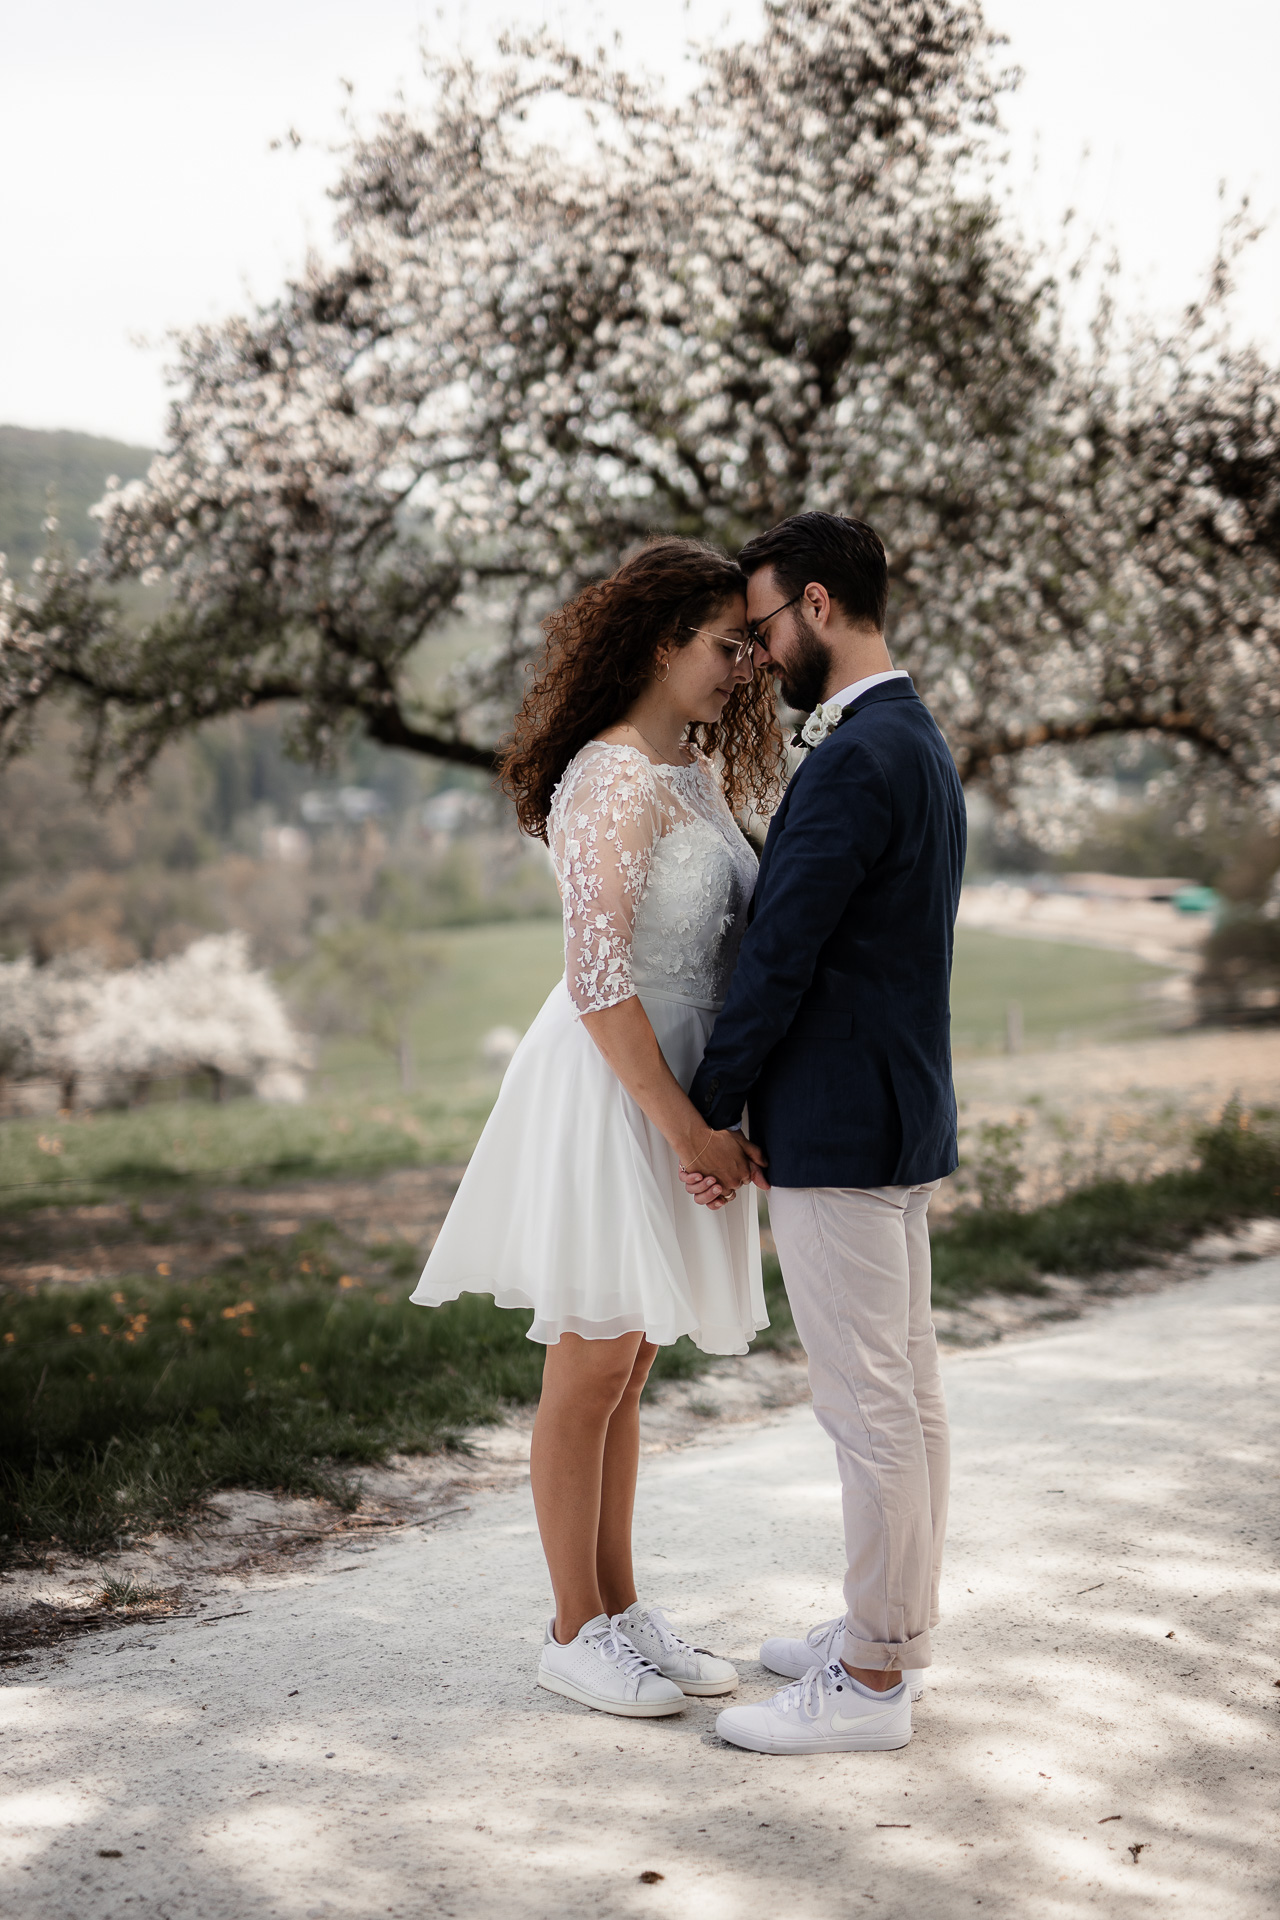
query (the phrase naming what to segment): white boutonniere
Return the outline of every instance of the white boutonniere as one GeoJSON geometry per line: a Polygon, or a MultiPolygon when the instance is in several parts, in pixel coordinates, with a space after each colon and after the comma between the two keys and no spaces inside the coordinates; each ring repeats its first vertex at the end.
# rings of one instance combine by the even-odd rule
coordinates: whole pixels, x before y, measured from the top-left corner
{"type": "Polygon", "coordinates": [[[812,711],[792,743],[812,748],[822,743],[839,723],[845,707],[838,701],[832,700],[824,703],[812,711]]]}

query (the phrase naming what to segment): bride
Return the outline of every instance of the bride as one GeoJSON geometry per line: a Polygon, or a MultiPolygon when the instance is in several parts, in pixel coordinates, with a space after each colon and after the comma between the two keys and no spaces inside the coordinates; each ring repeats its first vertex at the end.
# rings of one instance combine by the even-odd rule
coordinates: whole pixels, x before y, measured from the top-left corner
{"type": "Polygon", "coordinates": [[[655,539],[608,579],[589,587],[547,622],[548,644],[501,764],[523,828],[548,842],[564,907],[565,971],[520,1045],[412,1300],[433,1307],[466,1291],[491,1293],[499,1306],[534,1310],[528,1337],[547,1346],[531,1456],[532,1493],[556,1602],[539,1661],[539,1684],[599,1710],[642,1718],[680,1711],[687,1695],[723,1694],[738,1684],[735,1668],[680,1638],[662,1611],[638,1600],[632,1569],[631,1528],[639,1449],[639,1401],[657,1348],[687,1334],[704,1353],[739,1355],[766,1324],[756,1212],[749,1194],[715,1212],[695,1205],[678,1178],[683,1167],[711,1174],[730,1196],[762,1173],[760,1153],[734,1131],[712,1132],[685,1093],[727,989],[755,880],[756,858],[730,811],[751,802],[766,810],[775,796],[782,751],[767,680],[753,673],[743,573],[727,556],[687,539],[655,539]]]}

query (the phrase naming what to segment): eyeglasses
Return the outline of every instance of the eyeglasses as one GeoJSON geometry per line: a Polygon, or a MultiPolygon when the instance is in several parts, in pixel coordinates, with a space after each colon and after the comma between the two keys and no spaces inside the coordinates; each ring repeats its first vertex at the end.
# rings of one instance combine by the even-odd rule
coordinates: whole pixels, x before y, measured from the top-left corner
{"type": "Polygon", "coordinates": [[[806,588],[791,599],[757,621],[749,624],[747,628],[748,644],[752,646],[759,645],[767,648],[767,644],[762,635],[761,629],[781,613],[804,599],[806,588]]]}
{"type": "Polygon", "coordinates": [[[687,627],[683,630],[718,641],[726,654],[732,653],[732,663],[735,668],[745,663],[750,665],[754,642],[749,635],[746,639],[740,640],[734,635],[721,634],[711,630],[692,627],[687,627]]]}

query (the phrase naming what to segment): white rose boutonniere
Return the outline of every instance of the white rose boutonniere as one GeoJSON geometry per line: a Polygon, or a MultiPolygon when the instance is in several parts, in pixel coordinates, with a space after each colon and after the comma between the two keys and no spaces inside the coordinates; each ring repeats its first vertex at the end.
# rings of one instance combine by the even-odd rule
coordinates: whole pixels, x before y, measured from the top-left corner
{"type": "Polygon", "coordinates": [[[812,711],[792,743],[812,748],[822,743],[839,723],[845,707],[838,701],[832,700],[824,703],[812,711]]]}

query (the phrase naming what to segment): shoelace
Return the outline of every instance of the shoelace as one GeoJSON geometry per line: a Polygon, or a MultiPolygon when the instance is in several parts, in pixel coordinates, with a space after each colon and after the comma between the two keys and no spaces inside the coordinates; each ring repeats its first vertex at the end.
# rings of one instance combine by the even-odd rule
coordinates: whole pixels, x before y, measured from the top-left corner
{"type": "Polygon", "coordinates": [[[816,1664],[806,1675],[775,1695],[773,1703],[781,1712],[795,1708],[811,1719],[817,1718],[823,1709],[825,1693],[824,1681],[835,1679],[832,1668],[816,1664]]]}
{"type": "Polygon", "coordinates": [[[656,1666],[638,1651],[622,1631],[619,1624],[622,1618],[621,1614],[611,1618],[607,1626],[599,1628],[591,1635],[589,1643],[607,1660],[616,1665],[626,1677],[639,1679],[646,1673],[658,1673],[656,1666]]]}
{"type": "Polygon", "coordinates": [[[665,1652],[681,1652],[692,1653],[700,1651],[674,1631],[668,1618],[661,1608],[651,1608],[647,1615],[648,1621],[656,1633],[665,1652]]]}
{"type": "Polygon", "coordinates": [[[795,1682],[775,1696],[773,1704],[782,1712],[794,1707],[812,1719],[818,1717],[824,1706],[826,1693],[833,1687],[838,1690],[848,1688],[852,1697],[856,1697],[853,1686],[846,1671],[839,1662],[834,1661],[824,1666],[817,1665],[808,1671],[803,1678],[795,1682]]]}
{"type": "Polygon", "coordinates": [[[820,1624],[811,1630],[806,1637],[806,1643],[815,1650],[822,1645],[823,1641],[829,1638],[837,1627],[843,1627],[845,1619],[841,1616],[820,1624]]]}

